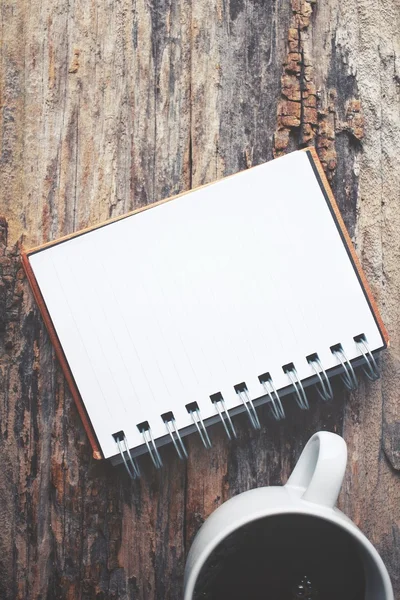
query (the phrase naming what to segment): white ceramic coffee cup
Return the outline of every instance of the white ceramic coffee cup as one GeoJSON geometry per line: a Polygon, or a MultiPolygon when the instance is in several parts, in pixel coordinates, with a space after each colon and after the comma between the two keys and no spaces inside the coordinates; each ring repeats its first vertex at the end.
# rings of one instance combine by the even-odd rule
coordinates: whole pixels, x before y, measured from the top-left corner
{"type": "Polygon", "coordinates": [[[312,436],[304,449],[294,470],[285,486],[281,487],[267,487],[250,490],[234,497],[218,508],[205,522],[195,537],[187,559],[184,582],[184,600],[192,600],[196,582],[201,570],[207,559],[220,542],[236,530],[253,521],[275,515],[294,514],[308,515],[323,519],[348,532],[357,543],[364,566],[366,586],[365,600],[394,600],[393,592],[389,576],[385,566],[377,551],[351,520],[335,507],[336,502],[341,486],[347,462],[347,449],[345,441],[338,435],[327,432],[319,432],[312,436]]]}

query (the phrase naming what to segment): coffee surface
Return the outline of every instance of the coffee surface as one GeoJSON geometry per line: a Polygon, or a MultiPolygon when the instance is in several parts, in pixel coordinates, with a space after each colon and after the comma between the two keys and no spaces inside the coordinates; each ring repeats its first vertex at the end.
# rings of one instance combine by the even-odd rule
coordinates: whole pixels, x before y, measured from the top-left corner
{"type": "Polygon", "coordinates": [[[365,596],[365,583],[364,570],[358,547],[349,534],[340,528],[322,519],[300,515],[281,515],[256,521],[236,531],[219,545],[211,555],[201,571],[195,590],[194,600],[362,600],[365,596]]]}

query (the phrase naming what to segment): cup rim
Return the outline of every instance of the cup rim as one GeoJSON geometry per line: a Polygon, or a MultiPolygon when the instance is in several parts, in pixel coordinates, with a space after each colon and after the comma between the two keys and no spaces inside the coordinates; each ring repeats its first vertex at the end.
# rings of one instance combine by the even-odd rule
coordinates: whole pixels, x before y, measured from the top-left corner
{"type": "Polygon", "coordinates": [[[185,572],[184,591],[184,600],[192,600],[195,587],[197,581],[201,570],[209,556],[220,543],[233,532],[248,524],[261,519],[282,515],[303,515],[327,521],[339,527],[344,530],[358,542],[369,554],[377,568],[382,579],[386,600],[394,600],[392,587],[388,573],[383,561],[375,547],[354,523],[343,513],[337,507],[331,508],[309,502],[303,500],[302,506],[297,508],[285,506],[272,509],[256,511],[250,514],[246,513],[239,518],[233,521],[221,531],[219,531],[202,551],[194,563],[187,578],[185,572]]]}

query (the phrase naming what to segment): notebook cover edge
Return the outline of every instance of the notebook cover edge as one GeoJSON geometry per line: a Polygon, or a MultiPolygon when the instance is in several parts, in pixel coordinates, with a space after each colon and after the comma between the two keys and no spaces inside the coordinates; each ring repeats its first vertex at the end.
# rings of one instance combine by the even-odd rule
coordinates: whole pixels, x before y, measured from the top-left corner
{"type": "Polygon", "coordinates": [[[338,226],[340,227],[344,240],[352,258],[354,266],[358,274],[361,283],[367,297],[382,337],[387,347],[389,347],[390,343],[388,332],[384,324],[378,307],[356,251],[349,234],[338,206],[315,148],[309,147],[304,149],[308,154],[317,170],[328,199],[336,218],[338,226]]]}
{"type": "Polygon", "coordinates": [[[22,264],[36,302],[41,314],[57,357],[67,382],[79,414],[85,429],[93,451],[93,458],[97,460],[103,459],[104,457],[82,399],[72,374],[48,310],[29,260],[28,254],[24,251],[21,255],[22,264]]]}

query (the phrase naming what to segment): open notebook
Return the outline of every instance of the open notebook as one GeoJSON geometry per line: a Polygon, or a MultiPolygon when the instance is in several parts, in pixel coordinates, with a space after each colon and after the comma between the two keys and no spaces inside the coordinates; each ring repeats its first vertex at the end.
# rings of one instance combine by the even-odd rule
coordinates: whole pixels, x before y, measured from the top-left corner
{"type": "Polygon", "coordinates": [[[387,335],[314,149],[296,152],[238,174],[32,250],[24,255],[24,266],[90,438],[95,456],[124,461],[134,477],[138,466],[134,457],[149,451],[155,466],[162,466],[162,444],[172,441],[182,458],[186,453],[183,436],[194,430],[208,447],[212,442],[209,424],[221,419],[229,438],[236,435],[234,414],[246,410],[252,426],[259,428],[258,404],[268,401],[274,418],[284,418],[284,395],[302,409],[308,408],[307,385],[316,383],[322,400],[331,398],[330,376],[340,372],[348,389],[356,387],[354,367],[360,364],[371,379],[378,377],[374,353],[387,345],[387,335]]]}

